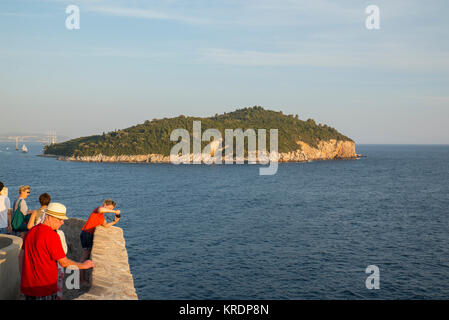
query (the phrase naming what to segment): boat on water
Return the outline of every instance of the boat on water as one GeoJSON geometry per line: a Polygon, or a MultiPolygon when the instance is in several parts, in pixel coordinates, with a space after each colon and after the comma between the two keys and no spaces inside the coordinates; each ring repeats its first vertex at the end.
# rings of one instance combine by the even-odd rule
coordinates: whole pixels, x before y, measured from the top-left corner
{"type": "Polygon", "coordinates": [[[22,152],[24,153],[28,153],[28,149],[24,143],[22,146],[22,152]]]}

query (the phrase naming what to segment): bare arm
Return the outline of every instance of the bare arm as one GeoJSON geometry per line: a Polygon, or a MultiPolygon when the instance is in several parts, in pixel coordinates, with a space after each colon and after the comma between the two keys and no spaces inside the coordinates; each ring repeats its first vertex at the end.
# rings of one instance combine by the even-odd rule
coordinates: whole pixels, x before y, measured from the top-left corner
{"type": "MultiPolygon", "coordinates": [[[[120,214],[121,211],[119,210],[112,210],[102,207],[104,208],[100,208],[99,211],[100,213],[104,213],[111,212],[117,214],[115,215],[120,214]]],[[[102,226],[106,228],[114,225],[121,219],[116,217],[115,220],[109,223],[106,222],[106,220],[104,220],[102,226]]]]}
{"type": "Polygon", "coordinates": [[[121,219],[116,217],[115,220],[109,223],[108,222],[107,224],[105,219],[103,223],[102,226],[107,228],[116,224],[116,223],[121,219]]]}
{"type": "Polygon", "coordinates": [[[76,262],[71,260],[66,257],[63,258],[58,260],[58,262],[61,266],[65,268],[70,266],[74,266],[78,268],[79,269],[86,269],[93,268],[94,266],[93,262],[90,260],[86,260],[85,262],[81,263],[76,262]]]}
{"type": "Polygon", "coordinates": [[[32,214],[27,225],[27,228],[30,230],[34,225],[35,219],[37,214],[37,210],[33,210],[32,214]]]}
{"type": "Polygon", "coordinates": [[[99,213],[113,213],[120,214],[120,210],[112,210],[104,207],[100,207],[98,210],[99,213]]]}
{"type": "Polygon", "coordinates": [[[8,232],[11,232],[12,230],[11,221],[12,217],[11,219],[12,215],[12,209],[10,209],[12,208],[8,209],[8,232]]]}

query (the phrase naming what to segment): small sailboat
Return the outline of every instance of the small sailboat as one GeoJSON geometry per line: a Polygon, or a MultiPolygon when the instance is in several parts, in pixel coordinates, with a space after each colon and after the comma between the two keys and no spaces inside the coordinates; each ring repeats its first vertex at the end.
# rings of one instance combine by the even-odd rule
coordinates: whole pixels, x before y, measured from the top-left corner
{"type": "Polygon", "coordinates": [[[22,152],[24,153],[28,153],[28,149],[24,143],[22,146],[22,152]]]}

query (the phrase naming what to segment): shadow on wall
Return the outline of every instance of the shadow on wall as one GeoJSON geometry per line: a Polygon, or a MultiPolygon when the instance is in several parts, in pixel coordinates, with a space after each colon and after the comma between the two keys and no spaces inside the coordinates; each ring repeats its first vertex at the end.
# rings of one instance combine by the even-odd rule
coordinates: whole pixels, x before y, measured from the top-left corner
{"type": "MultiPolygon", "coordinates": [[[[81,262],[82,254],[83,250],[81,246],[80,237],[81,230],[83,226],[86,221],[81,219],[71,218],[66,220],[64,224],[61,229],[64,233],[66,239],[67,247],[67,258],[68,258],[74,261],[81,262]]],[[[85,293],[89,291],[90,287],[82,287],[78,289],[67,289],[66,282],[70,274],[66,273],[64,279],[63,296],[63,300],[72,300],[77,298],[85,293]]],[[[90,279],[92,271],[91,269],[86,271],[86,278],[90,279]]]]}
{"type": "Polygon", "coordinates": [[[22,239],[19,237],[1,234],[0,237],[0,300],[17,300],[20,296],[20,276],[18,268],[18,258],[22,243],[22,239]]]}

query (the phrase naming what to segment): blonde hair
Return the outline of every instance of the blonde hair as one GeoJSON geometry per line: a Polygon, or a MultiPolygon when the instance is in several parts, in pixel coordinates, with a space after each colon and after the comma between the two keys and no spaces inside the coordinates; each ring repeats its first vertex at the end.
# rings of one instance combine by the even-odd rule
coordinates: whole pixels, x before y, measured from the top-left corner
{"type": "Polygon", "coordinates": [[[26,185],[23,185],[19,187],[19,194],[20,194],[25,191],[30,190],[30,186],[26,185]]]}

